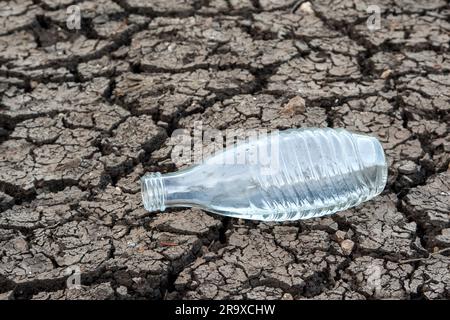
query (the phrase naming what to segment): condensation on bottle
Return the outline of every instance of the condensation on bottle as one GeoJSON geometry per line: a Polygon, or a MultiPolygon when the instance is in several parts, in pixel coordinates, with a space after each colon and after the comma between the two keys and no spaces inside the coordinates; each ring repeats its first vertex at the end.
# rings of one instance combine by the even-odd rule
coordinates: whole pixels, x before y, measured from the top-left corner
{"type": "Polygon", "coordinates": [[[313,218],[330,214],[353,207],[376,196],[382,192],[387,180],[387,165],[383,149],[379,141],[374,137],[349,132],[343,129],[319,128],[307,128],[286,130],[243,142],[214,155],[195,166],[172,173],[162,174],[157,172],[145,174],[141,179],[141,188],[144,207],[150,211],[162,211],[171,207],[196,207],[221,215],[245,219],[269,221],[282,221],[313,218]]]}

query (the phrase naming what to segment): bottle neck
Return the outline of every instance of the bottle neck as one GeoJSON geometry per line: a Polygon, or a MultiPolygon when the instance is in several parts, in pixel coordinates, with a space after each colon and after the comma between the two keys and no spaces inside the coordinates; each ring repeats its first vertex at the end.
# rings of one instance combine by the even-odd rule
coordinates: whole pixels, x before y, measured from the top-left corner
{"type": "Polygon", "coordinates": [[[167,191],[164,184],[163,176],[159,172],[149,173],[140,178],[141,187],[141,191],[142,199],[145,209],[149,211],[164,211],[166,207],[166,201],[167,191]]]}
{"type": "Polygon", "coordinates": [[[196,199],[198,195],[196,186],[198,181],[193,177],[190,170],[185,170],[174,173],[162,174],[158,172],[148,173],[141,178],[141,191],[143,203],[146,210],[151,211],[163,211],[168,207],[186,207],[194,205],[198,202],[196,199]]]}

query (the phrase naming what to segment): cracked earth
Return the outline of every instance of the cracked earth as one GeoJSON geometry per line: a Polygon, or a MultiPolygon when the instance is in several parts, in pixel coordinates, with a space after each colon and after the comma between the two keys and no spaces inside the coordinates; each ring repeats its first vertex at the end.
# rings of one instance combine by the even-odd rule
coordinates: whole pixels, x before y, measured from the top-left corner
{"type": "Polygon", "coordinates": [[[314,1],[307,3],[290,0],[204,0],[186,1],[168,0],[144,1],[130,0],[21,0],[0,2],[0,299],[381,299],[450,299],[450,131],[450,6],[443,0],[314,1]],[[220,217],[196,209],[168,210],[164,213],[148,213],[142,208],[138,178],[148,171],[170,172],[179,169],[172,163],[170,137],[174,129],[192,129],[194,121],[202,121],[204,129],[251,128],[285,129],[312,126],[342,127],[378,137],[384,146],[389,164],[389,182],[383,194],[353,209],[324,218],[284,223],[262,223],[220,217]],[[67,7],[76,3],[82,13],[81,30],[70,30],[66,25],[67,7]],[[381,30],[370,31],[367,27],[367,5],[376,4],[381,8],[381,30]],[[81,273],[81,288],[67,288],[67,280],[74,267],[81,273]]]}

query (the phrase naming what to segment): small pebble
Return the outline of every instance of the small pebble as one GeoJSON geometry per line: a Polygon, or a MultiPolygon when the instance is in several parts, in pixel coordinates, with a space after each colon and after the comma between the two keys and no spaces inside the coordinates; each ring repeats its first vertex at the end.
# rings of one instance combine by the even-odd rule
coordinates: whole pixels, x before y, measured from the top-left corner
{"type": "Polygon", "coordinates": [[[346,239],[340,243],[341,247],[341,248],[344,254],[346,255],[350,255],[352,251],[354,246],[354,242],[352,240],[346,239]]]}
{"type": "Polygon", "coordinates": [[[385,79],[389,77],[392,73],[392,70],[388,69],[386,70],[382,73],[380,77],[381,79],[385,79]]]}
{"type": "Polygon", "coordinates": [[[285,293],[282,297],[281,300],[293,300],[293,296],[289,293],[285,293]]]}
{"type": "Polygon", "coordinates": [[[305,101],[302,97],[298,96],[296,96],[289,100],[289,101],[283,108],[280,112],[281,113],[289,115],[301,114],[305,112],[306,108],[305,107],[305,101]]]}
{"type": "Polygon", "coordinates": [[[299,8],[299,11],[309,14],[314,14],[314,9],[313,11],[312,6],[310,2],[305,2],[301,4],[299,8]]]}
{"type": "Polygon", "coordinates": [[[127,288],[124,286],[119,286],[116,290],[118,294],[123,296],[127,295],[127,288]]]}
{"type": "Polygon", "coordinates": [[[418,171],[418,167],[417,164],[412,161],[405,161],[407,162],[403,162],[398,169],[399,171],[399,173],[406,174],[412,174],[417,172],[418,171]]]}
{"type": "Polygon", "coordinates": [[[337,230],[339,231],[336,231],[335,236],[337,242],[340,243],[345,240],[346,234],[347,233],[341,230],[337,230]]]}

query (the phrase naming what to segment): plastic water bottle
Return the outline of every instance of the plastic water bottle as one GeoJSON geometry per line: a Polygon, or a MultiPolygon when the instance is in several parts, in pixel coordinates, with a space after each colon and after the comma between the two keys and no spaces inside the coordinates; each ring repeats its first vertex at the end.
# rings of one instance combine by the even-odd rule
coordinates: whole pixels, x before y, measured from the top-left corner
{"type": "Polygon", "coordinates": [[[212,156],[201,164],[174,173],[162,174],[156,172],[144,175],[141,179],[142,198],[145,208],[150,211],[163,211],[168,207],[196,207],[222,215],[246,219],[270,221],[281,221],[312,218],[334,213],[357,205],[381,193],[387,181],[387,166],[382,146],[375,137],[351,133],[343,129],[317,128],[306,129],[292,129],[271,134],[236,145],[212,156]]]}

